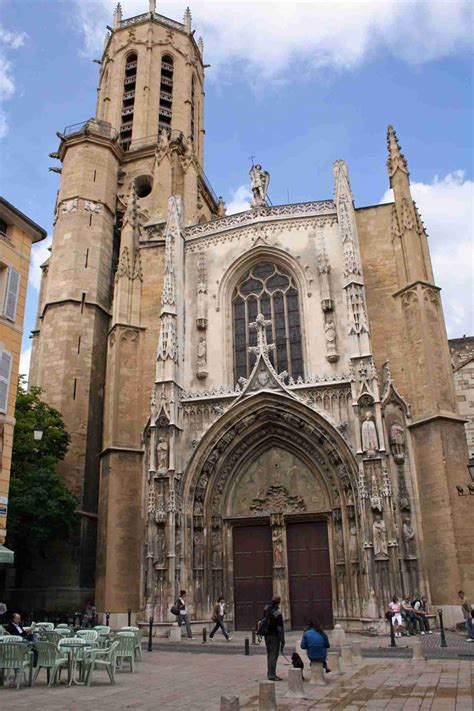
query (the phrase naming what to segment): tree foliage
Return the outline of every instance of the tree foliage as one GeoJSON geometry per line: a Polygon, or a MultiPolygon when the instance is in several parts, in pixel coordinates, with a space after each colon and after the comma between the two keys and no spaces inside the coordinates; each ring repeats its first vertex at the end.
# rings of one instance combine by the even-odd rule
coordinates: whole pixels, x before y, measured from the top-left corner
{"type": "Polygon", "coordinates": [[[11,545],[21,559],[25,548],[34,544],[43,550],[48,542],[59,538],[66,539],[74,533],[76,526],[76,500],[63,484],[56,468],[58,461],[64,458],[68,448],[70,439],[60,413],[40,399],[40,391],[37,387],[26,390],[24,381],[20,378],[15,413],[16,423],[14,433],[9,501],[8,536],[11,545]],[[33,434],[36,425],[41,425],[43,429],[42,441],[35,441],[33,434]]]}

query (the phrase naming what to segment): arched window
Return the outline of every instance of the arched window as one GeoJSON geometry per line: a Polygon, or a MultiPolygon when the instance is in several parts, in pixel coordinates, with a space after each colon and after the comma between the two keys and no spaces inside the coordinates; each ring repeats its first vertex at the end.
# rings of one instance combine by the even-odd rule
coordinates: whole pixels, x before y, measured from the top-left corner
{"type": "Polygon", "coordinates": [[[124,81],[121,120],[120,139],[123,150],[127,151],[131,145],[133,124],[135,95],[136,89],[137,65],[137,53],[130,53],[126,59],[124,81]]]}
{"type": "Polygon", "coordinates": [[[249,347],[256,345],[256,330],[249,327],[255,321],[257,314],[262,313],[272,324],[267,326],[267,343],[275,345],[275,350],[270,352],[270,359],[277,372],[287,371],[290,377],[296,378],[304,374],[303,365],[298,293],[294,279],[288,272],[278,265],[268,262],[264,262],[256,265],[247,272],[236,287],[233,296],[234,356],[234,372],[236,382],[241,377],[248,378],[255,362],[255,356],[248,351],[249,347]]]}
{"type": "Polygon", "coordinates": [[[171,132],[172,110],[173,72],[174,74],[173,58],[168,55],[163,55],[161,63],[160,91],[159,114],[159,132],[164,129],[170,134],[171,132]]]}

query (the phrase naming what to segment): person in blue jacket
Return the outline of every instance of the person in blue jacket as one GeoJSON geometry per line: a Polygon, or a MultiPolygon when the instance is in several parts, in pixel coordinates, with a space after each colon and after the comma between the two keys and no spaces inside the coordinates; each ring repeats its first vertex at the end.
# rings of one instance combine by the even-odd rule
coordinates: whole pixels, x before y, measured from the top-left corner
{"type": "Polygon", "coordinates": [[[314,621],[310,620],[301,640],[301,648],[307,651],[307,654],[310,662],[317,661],[321,661],[326,672],[328,673],[332,670],[328,668],[326,660],[327,656],[327,650],[330,646],[329,639],[319,623],[314,621]]]}

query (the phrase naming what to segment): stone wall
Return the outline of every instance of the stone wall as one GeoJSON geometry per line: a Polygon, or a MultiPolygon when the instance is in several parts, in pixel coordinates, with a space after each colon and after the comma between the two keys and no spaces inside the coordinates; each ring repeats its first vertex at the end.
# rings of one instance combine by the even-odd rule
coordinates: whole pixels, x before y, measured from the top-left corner
{"type": "Polygon", "coordinates": [[[470,457],[474,457],[474,337],[463,337],[449,340],[449,344],[452,362],[457,401],[460,415],[466,419],[465,428],[468,447],[470,457]]]}

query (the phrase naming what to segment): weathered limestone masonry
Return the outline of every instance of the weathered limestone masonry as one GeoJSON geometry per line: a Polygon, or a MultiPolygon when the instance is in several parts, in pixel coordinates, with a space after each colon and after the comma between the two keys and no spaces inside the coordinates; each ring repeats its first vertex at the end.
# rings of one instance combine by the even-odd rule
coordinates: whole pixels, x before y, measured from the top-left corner
{"type": "Polygon", "coordinates": [[[474,337],[465,337],[449,340],[449,345],[453,371],[456,396],[460,413],[466,420],[465,429],[470,457],[474,457],[474,337]]]}
{"type": "Polygon", "coordinates": [[[74,442],[63,468],[70,486],[82,497],[81,567],[67,574],[71,593],[84,594],[94,575],[90,554],[96,517],[98,529],[95,597],[98,610],[111,612],[114,625],[125,620],[129,607],[137,617],[170,623],[170,608],[180,588],[186,588],[194,620],[208,620],[217,595],[225,594],[229,615],[237,629],[251,629],[273,591],[281,594],[284,617],[296,629],[312,614],[329,627],[338,622],[347,629],[384,630],[384,608],[392,594],[425,592],[435,604],[452,605],[458,587],[471,588],[473,565],[466,497],[457,497],[455,483],[464,477],[467,455],[462,419],[457,412],[444,323],[424,229],[410,195],[407,165],[390,126],[388,172],[395,196],[394,204],[355,209],[345,161],[334,161],[334,199],[271,207],[267,198],[269,175],[259,164],[251,167],[253,201],[249,211],[226,216],[224,202],[215,197],[203,174],[203,45],[195,42],[188,9],[182,24],[156,14],[153,0],[148,13],[124,20],[118,5],[102,59],[96,118],[61,133],[62,176],[52,254],[44,270],[32,371],[50,401],[63,412],[74,442]]]}

